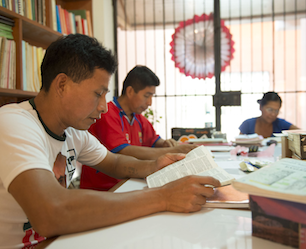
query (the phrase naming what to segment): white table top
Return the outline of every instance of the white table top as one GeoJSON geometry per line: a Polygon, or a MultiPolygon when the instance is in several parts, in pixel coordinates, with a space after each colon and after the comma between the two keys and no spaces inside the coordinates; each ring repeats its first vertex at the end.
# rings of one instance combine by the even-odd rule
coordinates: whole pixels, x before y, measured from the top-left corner
{"type": "MultiPolygon", "coordinates": [[[[274,249],[292,248],[286,246],[252,236],[252,225],[251,212],[247,210],[215,209],[209,208],[204,208],[200,211],[195,213],[186,214],[165,212],[152,215],[137,219],[117,225],[76,234],[61,236],[53,242],[46,248],[50,249],[69,248],[79,249],[89,248],[93,249],[97,248],[126,249],[226,249],[247,249],[256,248],[261,249],[265,248],[274,249]]],[[[242,175],[238,171],[239,164],[243,159],[239,158],[235,159],[220,159],[224,156],[220,154],[216,158],[217,163],[228,171],[238,177],[242,175]]],[[[147,186],[144,180],[136,179],[130,179],[115,191],[118,192],[125,192],[143,188],[147,186]]]]}

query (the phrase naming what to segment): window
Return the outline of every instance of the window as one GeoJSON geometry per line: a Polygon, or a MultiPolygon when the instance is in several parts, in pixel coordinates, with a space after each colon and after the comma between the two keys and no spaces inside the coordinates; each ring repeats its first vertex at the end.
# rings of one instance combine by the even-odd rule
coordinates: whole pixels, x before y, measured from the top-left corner
{"type": "MultiPolygon", "coordinates": [[[[229,141],[239,133],[238,126],[246,119],[260,115],[259,106],[256,100],[261,98],[263,93],[269,91],[277,91],[284,101],[279,117],[285,119],[303,129],[306,129],[306,115],[303,115],[306,102],[306,2],[298,0],[269,1],[241,0],[220,0],[220,7],[221,18],[229,29],[234,41],[234,57],[230,64],[221,74],[221,91],[242,91],[241,107],[221,107],[221,130],[227,133],[229,141]]],[[[119,65],[118,74],[119,93],[121,93],[122,83],[128,71],[138,64],[146,65],[160,77],[161,85],[157,88],[152,107],[157,116],[162,116],[159,123],[154,123],[154,127],[163,138],[171,138],[171,127],[187,127],[203,128],[208,119],[215,123],[215,109],[212,104],[212,97],[215,93],[215,78],[194,79],[179,72],[171,59],[170,48],[171,37],[180,22],[191,18],[195,15],[208,14],[214,11],[213,0],[198,1],[194,0],[157,0],[153,1],[145,0],[122,0],[117,2],[117,15],[118,25],[117,32],[119,65]]]]}

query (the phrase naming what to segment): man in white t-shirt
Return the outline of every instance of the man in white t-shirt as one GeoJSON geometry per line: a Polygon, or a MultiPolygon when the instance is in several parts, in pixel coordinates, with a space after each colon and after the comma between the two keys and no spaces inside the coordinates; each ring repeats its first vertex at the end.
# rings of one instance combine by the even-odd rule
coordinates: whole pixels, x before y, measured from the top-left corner
{"type": "Polygon", "coordinates": [[[183,212],[194,212],[200,210],[207,197],[213,195],[213,189],[205,186],[205,184],[219,186],[220,182],[211,177],[189,176],[161,187],[119,194],[86,190],[67,189],[76,167],[77,160],[115,178],[142,178],[177,160],[184,158],[184,154],[168,154],[155,160],[139,160],[135,158],[109,152],[96,138],[86,131],[107,109],[105,96],[108,91],[109,80],[117,65],[114,56],[95,39],[84,35],[76,34],[63,37],[51,44],[47,50],[41,66],[42,76],[42,88],[35,99],[17,104],[6,105],[0,108],[0,210],[0,248],[29,248],[48,237],[78,232],[120,223],[139,217],[162,211],[183,212]]]}

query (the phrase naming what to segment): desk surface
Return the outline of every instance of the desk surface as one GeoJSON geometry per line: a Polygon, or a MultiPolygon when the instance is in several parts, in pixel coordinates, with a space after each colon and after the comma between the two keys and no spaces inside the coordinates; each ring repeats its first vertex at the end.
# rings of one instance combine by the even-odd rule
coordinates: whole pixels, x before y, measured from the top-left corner
{"type": "MultiPolygon", "coordinates": [[[[258,238],[252,236],[252,227],[251,212],[247,210],[215,209],[209,208],[203,208],[200,212],[188,214],[173,213],[167,212],[159,213],[130,221],[118,225],[70,235],[61,236],[49,245],[48,249],[69,248],[80,249],[87,248],[138,249],[178,249],[176,248],[187,249],[238,249],[265,248],[274,249],[292,248],[279,244],[258,238]]],[[[239,177],[238,163],[244,159],[221,159],[227,155],[221,154],[215,159],[221,167],[239,177]]],[[[143,188],[147,185],[144,180],[134,179],[130,179],[117,189],[115,192],[125,192],[143,188]]]]}

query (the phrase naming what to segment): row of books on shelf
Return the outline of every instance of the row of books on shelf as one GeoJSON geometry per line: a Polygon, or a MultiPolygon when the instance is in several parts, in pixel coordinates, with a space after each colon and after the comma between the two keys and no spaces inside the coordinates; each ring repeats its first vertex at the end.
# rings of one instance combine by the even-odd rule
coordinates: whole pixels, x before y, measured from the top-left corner
{"type": "MultiPolygon", "coordinates": [[[[39,47],[33,46],[26,42],[22,40],[22,49],[23,81],[23,85],[22,90],[28,91],[39,92],[41,85],[41,72],[40,67],[43,57],[45,53],[45,49],[39,47]]],[[[0,88],[16,89],[16,44],[14,40],[8,39],[4,37],[0,37],[0,76],[0,88]]]]}
{"type": "Polygon", "coordinates": [[[39,47],[33,46],[28,43],[24,41],[22,41],[22,50],[23,82],[23,90],[28,91],[39,92],[39,91],[41,87],[41,73],[40,66],[42,62],[45,53],[45,49],[41,47],[39,47]]]}
{"type": "MultiPolygon", "coordinates": [[[[67,10],[62,8],[61,5],[57,5],[55,0],[51,0],[52,29],[65,35],[77,33],[93,36],[91,17],[90,10],[67,10]]],[[[39,23],[46,26],[46,5],[45,0],[0,0],[0,6],[4,7],[39,23]]]]}
{"type": "Polygon", "coordinates": [[[45,0],[0,0],[0,6],[1,6],[10,10],[16,13],[24,16],[41,24],[46,25],[46,16],[45,12],[46,12],[45,0]]]}
{"type": "Polygon", "coordinates": [[[56,31],[66,35],[71,34],[78,33],[93,36],[91,19],[91,15],[89,10],[67,10],[62,8],[61,5],[56,5],[55,0],[51,0],[52,8],[52,28],[56,31]]]}

